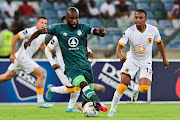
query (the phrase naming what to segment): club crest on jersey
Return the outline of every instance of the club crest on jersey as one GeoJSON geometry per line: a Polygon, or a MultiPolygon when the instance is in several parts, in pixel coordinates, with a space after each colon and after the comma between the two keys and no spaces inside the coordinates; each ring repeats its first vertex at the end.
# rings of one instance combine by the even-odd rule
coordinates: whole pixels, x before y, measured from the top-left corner
{"type": "Polygon", "coordinates": [[[79,49],[79,47],[77,47],[79,43],[79,40],[76,37],[72,37],[68,40],[68,43],[70,47],[69,50],[78,50],[79,49]],[[77,48],[76,47],[77,47],[77,48]]]}
{"type": "Polygon", "coordinates": [[[65,32],[64,34],[63,32],[63,36],[67,36],[69,34],[65,32]]]}
{"type": "Polygon", "coordinates": [[[82,31],[80,30],[78,30],[77,33],[78,36],[82,35],[82,31]]]}
{"type": "Polygon", "coordinates": [[[152,42],[152,38],[148,38],[148,43],[151,43],[152,42]]]}
{"type": "Polygon", "coordinates": [[[129,71],[129,69],[125,69],[125,72],[128,73],[129,71]]]}

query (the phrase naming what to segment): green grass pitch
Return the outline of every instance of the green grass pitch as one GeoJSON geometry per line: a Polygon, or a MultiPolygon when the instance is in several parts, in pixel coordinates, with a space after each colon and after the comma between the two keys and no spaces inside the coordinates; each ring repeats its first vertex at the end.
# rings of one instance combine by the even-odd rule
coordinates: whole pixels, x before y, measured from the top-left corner
{"type": "MultiPolygon", "coordinates": [[[[66,113],[65,110],[67,106],[68,105],[56,105],[52,108],[47,109],[43,108],[38,108],[34,105],[0,105],[0,120],[180,120],[180,104],[119,104],[116,111],[116,117],[108,117],[108,111],[107,113],[103,112],[100,112],[98,117],[84,117],[83,113],[66,113]]],[[[108,108],[110,108],[110,105],[107,105],[108,108]]]]}

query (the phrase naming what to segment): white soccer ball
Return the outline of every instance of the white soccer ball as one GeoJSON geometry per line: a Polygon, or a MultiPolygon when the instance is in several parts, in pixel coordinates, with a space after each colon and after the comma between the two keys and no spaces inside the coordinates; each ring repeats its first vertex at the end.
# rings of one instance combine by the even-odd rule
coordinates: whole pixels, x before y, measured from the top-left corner
{"type": "Polygon", "coordinates": [[[83,112],[85,117],[94,117],[98,116],[98,112],[99,113],[95,108],[93,105],[93,102],[89,102],[85,104],[83,108],[83,112]]]}

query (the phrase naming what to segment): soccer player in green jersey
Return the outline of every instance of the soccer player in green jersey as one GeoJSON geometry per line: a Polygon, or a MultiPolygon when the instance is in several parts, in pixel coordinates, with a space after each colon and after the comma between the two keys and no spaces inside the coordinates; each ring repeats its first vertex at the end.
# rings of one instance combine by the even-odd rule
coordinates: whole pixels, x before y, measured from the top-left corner
{"type": "Polygon", "coordinates": [[[98,29],[93,28],[90,26],[85,24],[79,23],[79,13],[78,9],[74,7],[67,8],[67,12],[66,17],[67,23],[59,24],[54,24],[46,28],[40,30],[34,33],[24,45],[25,49],[30,45],[33,40],[41,34],[47,34],[56,35],[58,39],[60,47],[62,51],[63,58],[65,63],[65,71],[67,76],[74,86],[79,87],[80,87],[83,93],[83,99],[82,106],[84,106],[86,102],[92,101],[97,110],[101,110],[105,112],[107,112],[108,108],[102,103],[100,103],[100,101],[95,92],[93,91],[94,87],[94,81],[92,71],[90,64],[85,55],[84,44],[85,39],[86,41],[86,35],[91,33],[92,34],[97,35],[103,37],[106,35],[105,29],[103,27],[99,27],[98,29]]]}

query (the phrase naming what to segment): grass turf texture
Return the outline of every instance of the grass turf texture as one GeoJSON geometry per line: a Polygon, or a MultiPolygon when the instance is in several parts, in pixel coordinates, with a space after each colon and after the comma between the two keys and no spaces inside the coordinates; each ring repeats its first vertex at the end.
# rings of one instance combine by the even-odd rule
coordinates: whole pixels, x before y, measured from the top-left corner
{"type": "MultiPolygon", "coordinates": [[[[56,105],[52,108],[47,109],[43,108],[38,108],[34,105],[0,105],[0,120],[86,120],[114,120],[179,120],[180,118],[180,104],[119,104],[116,111],[116,117],[108,117],[108,112],[106,113],[104,112],[100,112],[98,117],[84,117],[83,113],[66,113],[65,110],[67,106],[68,105],[56,105]]],[[[110,108],[110,105],[107,105],[108,108],[110,108]]]]}

